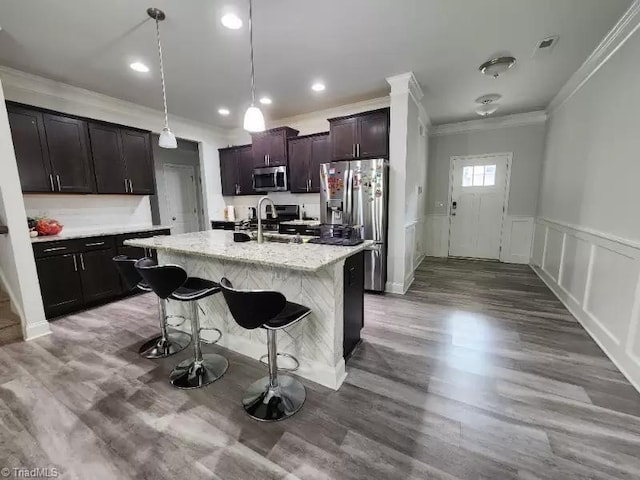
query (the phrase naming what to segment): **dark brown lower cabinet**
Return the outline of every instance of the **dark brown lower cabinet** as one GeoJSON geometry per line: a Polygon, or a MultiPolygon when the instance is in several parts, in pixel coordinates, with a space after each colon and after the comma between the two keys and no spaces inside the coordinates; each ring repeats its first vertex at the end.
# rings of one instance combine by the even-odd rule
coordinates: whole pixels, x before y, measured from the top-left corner
{"type": "Polygon", "coordinates": [[[364,252],[360,252],[346,259],[343,270],[344,274],[344,311],[343,309],[344,323],[343,354],[345,360],[349,358],[361,340],[361,330],[364,325],[364,252]]]}
{"type": "Polygon", "coordinates": [[[33,247],[46,317],[50,319],[123,297],[131,293],[123,284],[112,258],[118,255],[126,255],[132,258],[141,258],[145,256],[156,257],[155,251],[147,251],[141,248],[127,246],[122,243],[129,238],[151,237],[157,235],[170,235],[170,230],[158,230],[111,236],[92,237],[74,240],[34,243],[33,247]]]}
{"type": "Polygon", "coordinates": [[[122,293],[122,289],[119,274],[114,265],[113,258],[116,254],[115,248],[104,250],[97,250],[79,254],[81,270],[80,274],[82,285],[82,289],[84,302],[88,304],[108,298],[114,297],[122,293]]]}
{"type": "Polygon", "coordinates": [[[78,262],[76,254],[65,254],[38,259],[36,262],[44,308],[47,318],[58,316],[81,308],[83,304],[81,278],[78,271],[78,262]]]}

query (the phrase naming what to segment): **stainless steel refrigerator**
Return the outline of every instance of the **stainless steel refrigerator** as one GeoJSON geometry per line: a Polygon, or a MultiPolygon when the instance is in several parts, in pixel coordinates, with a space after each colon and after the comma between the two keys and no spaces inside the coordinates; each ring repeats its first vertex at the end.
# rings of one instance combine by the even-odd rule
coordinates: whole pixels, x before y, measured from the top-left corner
{"type": "Polygon", "coordinates": [[[320,191],[321,201],[320,208],[321,222],[326,224],[349,225],[359,227],[363,239],[375,241],[375,244],[365,251],[365,290],[384,292],[387,270],[387,231],[389,176],[388,160],[383,159],[364,160],[335,162],[321,165],[320,175],[321,187],[320,191]]]}

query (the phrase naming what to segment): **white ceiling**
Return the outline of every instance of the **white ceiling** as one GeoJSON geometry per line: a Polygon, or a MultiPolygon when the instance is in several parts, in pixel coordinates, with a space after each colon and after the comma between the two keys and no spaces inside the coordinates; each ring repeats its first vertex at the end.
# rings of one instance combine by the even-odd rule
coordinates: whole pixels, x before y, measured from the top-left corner
{"type": "MultiPolygon", "coordinates": [[[[544,108],[631,4],[629,0],[254,0],[254,29],[257,93],[272,96],[274,104],[264,109],[268,117],[276,119],[388,94],[386,77],[412,70],[425,91],[424,103],[434,124],[474,119],[474,99],[485,93],[501,93],[504,97],[499,116],[544,108]],[[517,66],[498,80],[482,76],[476,69],[484,61],[499,53],[510,53],[519,59],[517,66]],[[559,34],[561,39],[551,54],[532,58],[535,46],[544,37],[559,34]],[[318,78],[327,83],[327,90],[319,95],[310,91],[310,84],[318,78]]],[[[246,26],[248,0],[4,0],[0,1],[0,64],[8,66],[151,107],[162,109],[153,22],[146,15],[146,7],[154,6],[164,10],[168,18],[161,24],[170,113],[224,127],[240,127],[242,113],[249,101],[248,35],[246,26]],[[218,19],[229,10],[237,12],[245,19],[245,27],[235,32],[222,27],[218,19]],[[153,68],[149,74],[136,73],[127,66],[137,59],[153,68]],[[228,118],[220,117],[216,111],[223,105],[233,112],[228,118]]]]}

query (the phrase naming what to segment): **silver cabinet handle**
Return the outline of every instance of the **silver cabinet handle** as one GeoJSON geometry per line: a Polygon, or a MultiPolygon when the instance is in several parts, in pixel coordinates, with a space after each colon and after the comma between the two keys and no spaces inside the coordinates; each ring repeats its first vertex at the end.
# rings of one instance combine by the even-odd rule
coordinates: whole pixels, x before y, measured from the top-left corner
{"type": "Polygon", "coordinates": [[[133,191],[132,180],[130,179],[128,180],[129,186],[129,192],[132,193],[133,193],[133,191]]]}
{"type": "Polygon", "coordinates": [[[81,266],[82,270],[85,271],[85,266],[83,256],[83,254],[80,254],[80,258],[81,266]]]}
{"type": "Polygon", "coordinates": [[[45,253],[65,250],[68,248],[64,246],[60,246],[62,247],[57,247],[47,248],[42,251],[45,253]]]}
{"type": "Polygon", "coordinates": [[[125,192],[128,193],[128,185],[126,177],[124,180],[125,192]]]}
{"type": "Polygon", "coordinates": [[[354,143],[352,146],[352,157],[355,158],[356,156],[355,149],[356,151],[356,146],[354,143]]]}
{"type": "Polygon", "coordinates": [[[264,164],[267,165],[267,156],[265,153],[264,158],[264,164]]]}
{"type": "Polygon", "coordinates": [[[357,144],[356,151],[357,153],[356,154],[358,158],[359,158],[361,154],[360,153],[360,144],[357,144]]]}
{"type": "Polygon", "coordinates": [[[308,181],[309,183],[309,189],[313,188],[312,187],[312,180],[310,177],[308,181]]]}
{"type": "Polygon", "coordinates": [[[57,184],[58,188],[58,191],[62,192],[61,191],[61,187],[60,176],[58,175],[56,175],[57,184]]]}
{"type": "Polygon", "coordinates": [[[102,242],[87,243],[86,242],[85,247],[100,246],[105,245],[105,243],[104,241],[102,242]]]}
{"type": "Polygon", "coordinates": [[[51,191],[55,191],[55,189],[53,181],[53,175],[51,174],[49,174],[49,178],[50,182],[51,191]]]}
{"type": "Polygon", "coordinates": [[[76,255],[73,255],[74,269],[75,272],[79,271],[78,270],[76,255]]]}

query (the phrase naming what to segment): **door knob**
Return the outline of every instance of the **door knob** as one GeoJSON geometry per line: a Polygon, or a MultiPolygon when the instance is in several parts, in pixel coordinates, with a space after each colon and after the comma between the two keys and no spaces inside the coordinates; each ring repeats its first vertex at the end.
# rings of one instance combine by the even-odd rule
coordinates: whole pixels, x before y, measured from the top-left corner
{"type": "Polygon", "coordinates": [[[172,220],[175,221],[176,219],[175,215],[173,218],[172,216],[172,220]]]}

